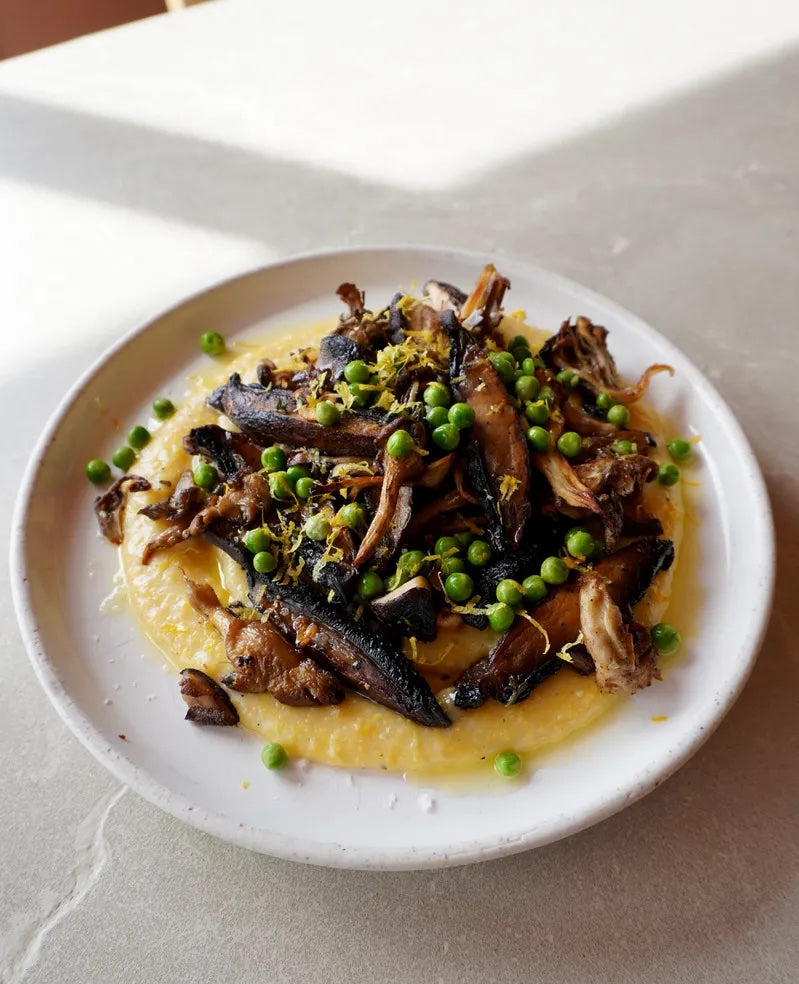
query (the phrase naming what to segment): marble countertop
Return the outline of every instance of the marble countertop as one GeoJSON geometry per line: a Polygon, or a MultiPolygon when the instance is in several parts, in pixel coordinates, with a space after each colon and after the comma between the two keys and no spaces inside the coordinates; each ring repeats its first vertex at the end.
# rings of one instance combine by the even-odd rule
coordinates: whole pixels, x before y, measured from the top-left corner
{"type": "MultiPolygon", "coordinates": [[[[247,853],[188,828],[119,786],[65,729],[35,680],[18,635],[5,568],[0,573],[0,826],[0,982],[119,982],[455,982],[795,982],[799,963],[799,605],[799,444],[791,439],[799,364],[796,321],[799,240],[799,11],[778,3],[745,4],[734,18],[722,3],[522,4],[463,0],[457,17],[415,0],[390,16],[359,0],[314,7],[220,0],[0,64],[0,313],[0,413],[14,424],[0,433],[5,475],[0,501],[7,517],[32,443],[73,378],[128,328],[202,286],[278,257],[323,246],[414,241],[509,253],[565,274],[614,298],[658,327],[703,368],[735,411],[759,458],[773,502],[780,554],[775,609],[759,661],[741,698],[709,743],[665,785],[620,815],[565,841],[505,860],[440,872],[379,874],[316,869],[247,853]]],[[[747,563],[745,529],[737,553],[747,563]]]]}

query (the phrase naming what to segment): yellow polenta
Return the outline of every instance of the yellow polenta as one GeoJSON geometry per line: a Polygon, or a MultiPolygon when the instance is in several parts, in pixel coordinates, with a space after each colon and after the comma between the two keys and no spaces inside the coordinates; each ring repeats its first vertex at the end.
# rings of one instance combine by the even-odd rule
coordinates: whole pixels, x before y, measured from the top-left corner
{"type": "MultiPolygon", "coordinates": [[[[598,719],[623,699],[600,694],[592,681],[565,669],[540,685],[526,701],[508,708],[490,700],[480,708],[463,711],[453,707],[447,687],[463,668],[487,653],[499,636],[490,630],[480,631],[465,626],[455,633],[441,633],[434,643],[418,645],[417,660],[453,721],[451,729],[427,729],[350,692],[339,706],[298,708],[283,705],[267,694],[231,694],[244,727],[258,734],[265,741],[280,741],[291,755],[348,768],[385,769],[396,772],[469,770],[504,748],[529,754],[566,738],[598,719]]],[[[251,379],[258,361],[266,354],[281,365],[293,349],[315,343],[333,324],[328,322],[274,339],[263,345],[233,345],[229,354],[213,363],[209,370],[188,380],[188,389],[174,416],[158,428],[149,446],[141,454],[134,470],[153,481],[153,491],[132,496],[125,517],[121,558],[130,604],[147,635],[176,669],[195,666],[218,680],[230,669],[221,637],[198,617],[187,600],[181,568],[194,580],[211,582],[224,604],[247,599],[246,579],[235,563],[203,541],[190,541],[155,556],[147,567],[140,563],[143,548],[161,527],[136,513],[143,504],[165,496],[158,479],[176,480],[191,465],[181,440],[192,427],[225,420],[204,404],[207,394],[235,371],[251,379]]],[[[644,488],[649,508],[662,519],[665,534],[679,550],[684,525],[680,484],[667,488],[653,482],[644,488]]],[[[660,621],[667,607],[675,566],[658,576],[635,614],[645,625],[660,621]]],[[[659,434],[663,430],[653,412],[639,405],[633,408],[631,425],[659,434]]],[[[503,326],[508,336],[521,332],[540,343],[546,336],[509,317],[503,326]]]]}

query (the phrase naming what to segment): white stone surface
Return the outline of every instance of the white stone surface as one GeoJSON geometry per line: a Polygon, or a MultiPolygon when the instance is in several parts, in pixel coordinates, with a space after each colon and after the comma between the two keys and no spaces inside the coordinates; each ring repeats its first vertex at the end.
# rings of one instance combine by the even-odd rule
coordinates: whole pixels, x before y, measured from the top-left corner
{"type": "MultiPolygon", "coordinates": [[[[306,868],[248,854],[185,828],[118,786],[65,731],[35,682],[17,634],[4,571],[0,572],[0,825],[0,982],[76,982],[429,982],[782,982],[794,984],[799,964],[798,605],[799,447],[793,439],[799,358],[795,320],[799,249],[799,15],[795,4],[650,3],[560,4],[461,1],[456,11],[414,0],[391,12],[356,1],[282,6],[236,0],[211,4],[0,64],[0,388],[3,515],[8,515],[28,448],[71,379],[124,330],[194,289],[275,256],[333,244],[417,241],[505,251],[553,268],[608,294],[658,326],[705,369],[737,413],[759,456],[774,503],[781,554],[774,618],[752,681],[719,732],[677,776],[630,810],[568,841],[500,862],[433,874],[364,874],[306,868]]],[[[746,530],[740,531],[740,563],[746,563],[746,530]]]]}

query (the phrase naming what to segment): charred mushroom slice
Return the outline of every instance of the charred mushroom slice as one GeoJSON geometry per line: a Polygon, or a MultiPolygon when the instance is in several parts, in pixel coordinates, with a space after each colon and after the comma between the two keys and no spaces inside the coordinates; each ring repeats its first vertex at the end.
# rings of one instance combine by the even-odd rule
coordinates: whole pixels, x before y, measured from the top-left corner
{"type": "Polygon", "coordinates": [[[277,585],[268,577],[255,572],[250,554],[227,532],[208,530],[206,537],[236,560],[243,567],[252,586],[251,596],[254,602],[287,637],[295,640],[296,645],[311,652],[316,659],[344,680],[361,695],[386,706],[424,726],[447,727],[451,723],[435,698],[429,686],[411,661],[400,652],[394,641],[356,621],[340,606],[328,603],[315,589],[304,583],[277,585]]]}
{"type": "MultiPolygon", "coordinates": [[[[541,628],[524,619],[518,619],[510,631],[502,637],[489,655],[468,669],[458,681],[454,703],[462,707],[476,707],[491,697],[503,703],[513,703],[525,699],[541,680],[559,668],[562,662],[555,654],[565,646],[576,641],[581,630],[580,592],[584,581],[578,578],[557,589],[535,611],[535,618],[541,628]]],[[[657,573],[669,567],[673,560],[674,550],[671,541],[659,539],[640,540],[603,560],[594,568],[595,574],[608,584],[609,597],[615,605],[627,611],[640,599],[657,573]]]]}
{"type": "Polygon", "coordinates": [[[150,483],[143,477],[127,473],[115,481],[106,492],[96,498],[94,507],[100,530],[103,536],[115,545],[121,544],[123,537],[121,522],[128,492],[148,491],[151,487],[150,483]]]}
{"type": "Polygon", "coordinates": [[[370,604],[371,610],[385,625],[408,637],[412,637],[425,642],[433,641],[437,634],[436,616],[430,584],[424,576],[417,576],[389,593],[378,598],[370,604]]]}
{"type": "Polygon", "coordinates": [[[317,422],[314,415],[306,408],[298,412],[293,403],[280,409],[275,409],[275,394],[280,390],[268,390],[258,385],[245,385],[238,374],[233,374],[225,386],[224,391],[213,405],[222,412],[251,439],[262,445],[278,443],[294,447],[312,447],[323,454],[375,456],[387,434],[400,425],[398,419],[390,423],[374,412],[351,413],[344,416],[339,424],[327,427],[317,422]]]}
{"type": "Polygon", "coordinates": [[[221,681],[232,690],[247,693],[269,693],[282,703],[293,706],[316,706],[340,703],[344,696],[342,688],[335,678],[308,658],[297,653],[294,647],[272,626],[265,621],[239,618],[222,606],[211,585],[201,585],[186,578],[190,603],[201,616],[211,622],[224,640],[226,656],[235,669],[221,681]]]}
{"type": "Polygon", "coordinates": [[[223,726],[236,726],[239,721],[239,715],[228,694],[210,677],[201,671],[193,668],[185,668],[180,675],[180,692],[188,708],[185,718],[200,725],[223,726]]]}
{"type": "MultiPolygon", "coordinates": [[[[527,443],[516,409],[512,404],[506,387],[482,347],[465,339],[463,329],[456,327],[449,329],[456,370],[452,384],[459,400],[469,404],[476,414],[472,431],[483,465],[485,478],[472,466],[469,474],[479,485],[486,484],[490,495],[481,497],[486,519],[495,530],[497,513],[501,523],[503,537],[511,549],[518,548],[522,541],[532,510],[530,499],[530,462],[527,443]]],[[[505,545],[493,543],[497,550],[505,545]]]]}
{"type": "Polygon", "coordinates": [[[203,456],[212,462],[226,482],[233,484],[246,474],[261,469],[261,450],[242,433],[229,431],[217,425],[212,424],[192,429],[183,439],[184,450],[189,454],[203,456]]]}
{"type": "Polygon", "coordinates": [[[342,604],[347,604],[354,587],[357,571],[354,566],[355,546],[351,531],[346,528],[340,528],[332,545],[336,549],[339,559],[335,560],[328,559],[328,543],[315,541],[307,538],[303,538],[298,551],[299,555],[305,562],[305,570],[310,571],[313,581],[328,591],[332,591],[335,598],[342,604]]]}
{"type": "Polygon", "coordinates": [[[340,381],[344,376],[344,369],[349,362],[363,358],[362,350],[356,341],[343,335],[331,334],[323,337],[320,343],[319,356],[316,365],[318,372],[328,372],[331,381],[340,381]]]}
{"type": "Polygon", "coordinates": [[[407,327],[407,320],[400,304],[405,295],[398,291],[393,297],[390,303],[389,310],[389,340],[392,345],[401,345],[405,338],[405,331],[407,327]]]}

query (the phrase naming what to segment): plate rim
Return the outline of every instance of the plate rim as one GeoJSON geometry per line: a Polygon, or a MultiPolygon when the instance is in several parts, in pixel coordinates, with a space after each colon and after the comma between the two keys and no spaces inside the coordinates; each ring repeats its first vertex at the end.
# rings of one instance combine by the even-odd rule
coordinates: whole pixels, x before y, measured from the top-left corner
{"type": "Polygon", "coordinates": [[[72,384],[52,412],[33,449],[16,496],[10,535],[10,565],[12,601],[23,642],[38,681],[63,722],[92,756],[120,782],[172,816],[229,843],[284,859],[328,867],[364,870],[419,870],[466,864],[514,854],[557,841],[599,823],[651,792],[674,774],[709,739],[734,704],[752,672],[768,626],[773,603],[776,559],[774,519],[767,487],[752,447],[734,414],[714,385],[681,350],[649,323],[614,300],[570,278],[523,259],[491,251],[479,251],[418,243],[389,243],[373,246],[357,245],[305,251],[259,265],[196,290],[133,326],[94,359],[72,384]],[[330,841],[312,844],[242,822],[231,828],[231,818],[195,805],[186,797],[168,788],[110,746],[101,730],[77,707],[51,665],[36,623],[27,574],[25,536],[38,474],[70,408],[102,368],[156,322],[213,293],[263,273],[302,263],[344,256],[411,252],[435,255],[447,260],[521,268],[530,274],[545,277],[558,288],[580,294],[651,337],[667,358],[673,352],[701,382],[716,415],[736,439],[738,454],[746,461],[749,477],[760,505],[762,568],[757,574],[764,586],[760,605],[750,620],[741,650],[746,655],[734,684],[713,707],[712,712],[675,742],[675,752],[666,764],[632,787],[617,784],[595,807],[573,820],[539,828],[512,842],[499,838],[470,840],[449,853],[435,848],[354,848],[330,841]]]}

